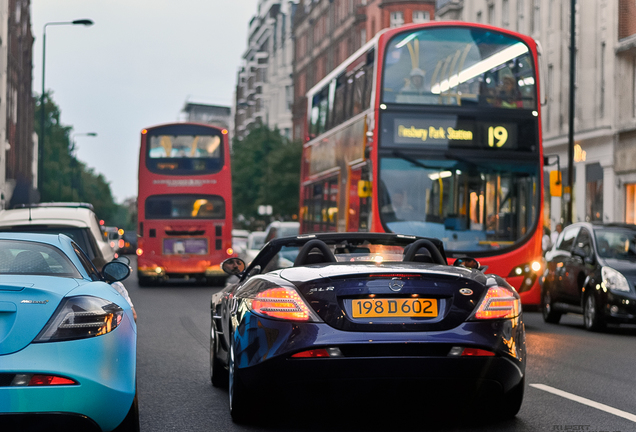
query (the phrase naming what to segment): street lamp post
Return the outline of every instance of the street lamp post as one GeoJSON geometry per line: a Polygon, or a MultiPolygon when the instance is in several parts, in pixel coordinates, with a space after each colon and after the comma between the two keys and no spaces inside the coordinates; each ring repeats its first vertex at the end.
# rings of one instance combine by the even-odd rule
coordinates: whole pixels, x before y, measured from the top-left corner
{"type": "Polygon", "coordinates": [[[78,166],[79,165],[76,154],[76,137],[81,136],[96,137],[99,135],[94,132],[89,132],[87,133],[83,133],[73,134],[71,138],[71,154],[72,158],[73,170],[72,168],[73,178],[71,183],[72,189],[72,199],[75,200],[75,196],[77,191],[77,198],[79,201],[79,185],[81,184],[78,166]]]}
{"type": "Polygon", "coordinates": [[[40,119],[40,133],[38,149],[38,190],[41,194],[43,182],[42,176],[43,172],[43,163],[45,135],[45,75],[46,31],[46,27],[51,25],[80,25],[89,26],[93,25],[93,21],[88,19],[81,19],[68,22],[50,22],[45,24],[43,28],[42,49],[42,89],[40,101],[40,108],[41,112],[40,119]]]}

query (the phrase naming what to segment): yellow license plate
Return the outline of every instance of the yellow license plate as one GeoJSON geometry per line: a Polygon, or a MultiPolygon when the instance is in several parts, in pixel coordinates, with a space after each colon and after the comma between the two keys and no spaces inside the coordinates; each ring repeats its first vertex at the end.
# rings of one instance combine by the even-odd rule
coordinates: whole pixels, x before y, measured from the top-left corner
{"type": "Polygon", "coordinates": [[[357,318],[392,317],[438,317],[438,306],[437,299],[407,298],[409,299],[376,299],[352,300],[352,317],[357,318]]]}

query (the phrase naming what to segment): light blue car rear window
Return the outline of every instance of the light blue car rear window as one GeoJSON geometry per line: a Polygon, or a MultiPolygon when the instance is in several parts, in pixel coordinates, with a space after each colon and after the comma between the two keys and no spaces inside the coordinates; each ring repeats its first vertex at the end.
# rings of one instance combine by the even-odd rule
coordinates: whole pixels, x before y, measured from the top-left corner
{"type": "Polygon", "coordinates": [[[79,272],[69,259],[57,248],[41,243],[29,241],[5,240],[0,240],[0,274],[44,275],[74,278],[80,278],[81,276],[79,272]]]}

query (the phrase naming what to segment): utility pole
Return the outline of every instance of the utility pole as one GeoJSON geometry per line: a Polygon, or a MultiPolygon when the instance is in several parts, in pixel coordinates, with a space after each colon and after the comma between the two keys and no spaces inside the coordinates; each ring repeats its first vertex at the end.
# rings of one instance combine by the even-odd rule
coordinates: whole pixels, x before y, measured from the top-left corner
{"type": "Polygon", "coordinates": [[[566,207],[566,216],[565,221],[566,225],[573,223],[573,197],[574,175],[574,129],[575,107],[575,77],[576,43],[576,0],[571,0],[570,23],[570,59],[569,92],[569,120],[568,143],[568,185],[565,191],[567,200],[566,207]]]}

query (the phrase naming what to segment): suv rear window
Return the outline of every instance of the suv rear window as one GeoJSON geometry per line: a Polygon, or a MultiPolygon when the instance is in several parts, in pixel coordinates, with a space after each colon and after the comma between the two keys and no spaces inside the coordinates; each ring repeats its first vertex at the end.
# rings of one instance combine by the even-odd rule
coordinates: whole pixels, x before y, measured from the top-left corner
{"type": "Polygon", "coordinates": [[[66,227],[62,226],[28,225],[23,225],[24,226],[1,227],[0,231],[9,232],[23,232],[49,234],[65,234],[74,240],[82,249],[93,262],[95,257],[101,257],[101,253],[97,249],[97,245],[92,242],[87,228],[66,227]]]}

